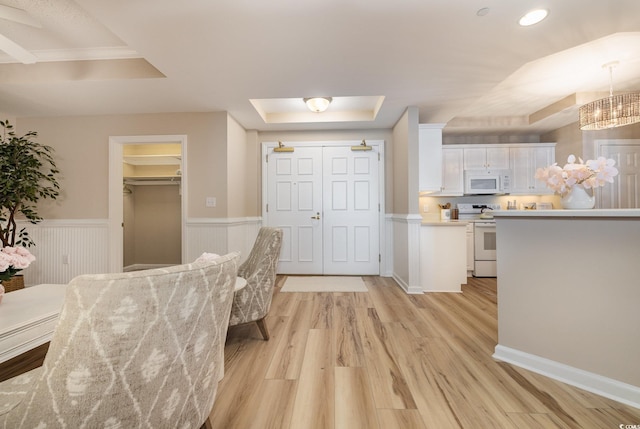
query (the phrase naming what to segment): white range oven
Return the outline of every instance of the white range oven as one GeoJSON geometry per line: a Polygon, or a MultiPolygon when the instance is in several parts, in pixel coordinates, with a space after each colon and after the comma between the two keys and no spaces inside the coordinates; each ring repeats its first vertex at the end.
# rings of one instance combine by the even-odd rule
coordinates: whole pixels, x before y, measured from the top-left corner
{"type": "Polygon", "coordinates": [[[500,204],[457,204],[459,212],[459,218],[472,221],[474,226],[474,264],[473,277],[497,277],[496,249],[496,227],[494,218],[486,219],[481,218],[482,213],[491,213],[492,210],[501,210],[500,204]]]}
{"type": "Polygon", "coordinates": [[[474,277],[497,277],[496,246],[496,226],[494,220],[478,220],[474,222],[474,250],[475,260],[473,273],[474,277]]]}

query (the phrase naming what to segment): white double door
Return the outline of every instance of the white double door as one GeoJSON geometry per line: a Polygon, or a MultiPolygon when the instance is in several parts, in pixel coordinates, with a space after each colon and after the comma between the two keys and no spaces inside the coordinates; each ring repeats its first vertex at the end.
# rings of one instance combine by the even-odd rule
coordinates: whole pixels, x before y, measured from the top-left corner
{"type": "Polygon", "coordinates": [[[263,216],[266,225],[280,227],[283,231],[283,242],[278,271],[283,274],[379,275],[379,229],[380,218],[379,195],[380,145],[374,145],[370,151],[352,151],[351,145],[310,146],[306,144],[294,145],[294,152],[275,152],[272,146],[263,146],[263,169],[266,173],[266,184],[263,200],[266,204],[263,216]]]}

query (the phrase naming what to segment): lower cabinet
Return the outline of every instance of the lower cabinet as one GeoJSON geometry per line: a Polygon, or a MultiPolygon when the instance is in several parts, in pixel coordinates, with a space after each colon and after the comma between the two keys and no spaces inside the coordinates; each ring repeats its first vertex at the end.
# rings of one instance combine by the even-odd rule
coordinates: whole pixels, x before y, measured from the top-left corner
{"type": "Polygon", "coordinates": [[[420,230],[420,284],[424,292],[461,292],[461,285],[467,283],[466,256],[461,250],[466,246],[465,231],[465,224],[454,222],[434,222],[432,223],[422,223],[420,230]]]}

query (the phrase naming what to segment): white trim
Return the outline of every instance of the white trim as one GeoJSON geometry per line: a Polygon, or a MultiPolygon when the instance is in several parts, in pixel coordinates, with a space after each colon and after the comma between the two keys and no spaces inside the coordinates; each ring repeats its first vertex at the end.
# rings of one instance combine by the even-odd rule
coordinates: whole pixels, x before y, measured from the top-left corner
{"type": "Polygon", "coordinates": [[[226,225],[240,224],[255,223],[261,223],[261,217],[243,217],[241,218],[189,218],[186,223],[189,225],[217,225],[221,224],[226,225]]]}
{"type": "Polygon", "coordinates": [[[493,355],[494,359],[500,360],[534,372],[559,381],[614,400],[636,408],[640,408],[640,387],[635,386],[547,359],[498,344],[493,355]]]}
{"type": "Polygon", "coordinates": [[[181,215],[182,261],[185,262],[188,248],[186,229],[186,219],[188,203],[187,168],[187,135],[141,135],[137,136],[109,136],[109,264],[109,272],[123,272],[123,236],[122,232],[123,214],[122,184],[123,178],[123,144],[149,144],[180,143],[182,160],[181,191],[181,215]]]}
{"type": "Polygon", "coordinates": [[[404,291],[408,294],[424,294],[424,292],[420,286],[411,286],[407,285],[404,281],[394,274],[392,277],[404,291]]]}
{"type": "Polygon", "coordinates": [[[53,226],[88,227],[103,226],[107,227],[109,223],[109,219],[43,219],[37,223],[33,224],[28,221],[24,220],[17,220],[16,223],[22,226],[27,227],[38,227],[53,226]]]}

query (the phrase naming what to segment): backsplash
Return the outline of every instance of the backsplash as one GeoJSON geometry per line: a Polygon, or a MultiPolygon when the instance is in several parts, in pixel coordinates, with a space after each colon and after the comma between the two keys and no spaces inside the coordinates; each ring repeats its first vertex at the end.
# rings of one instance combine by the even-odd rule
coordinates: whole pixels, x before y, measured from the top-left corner
{"type": "Polygon", "coordinates": [[[440,204],[451,203],[451,207],[455,208],[457,203],[486,204],[500,204],[503,210],[507,209],[508,202],[512,203],[515,199],[517,209],[523,209],[533,203],[544,202],[548,202],[552,204],[553,209],[560,209],[560,199],[558,195],[550,195],[488,195],[467,196],[449,197],[437,197],[425,196],[419,197],[419,210],[424,220],[440,220],[440,204]]]}

